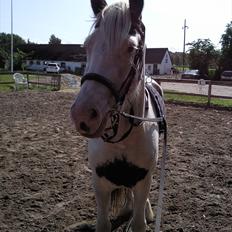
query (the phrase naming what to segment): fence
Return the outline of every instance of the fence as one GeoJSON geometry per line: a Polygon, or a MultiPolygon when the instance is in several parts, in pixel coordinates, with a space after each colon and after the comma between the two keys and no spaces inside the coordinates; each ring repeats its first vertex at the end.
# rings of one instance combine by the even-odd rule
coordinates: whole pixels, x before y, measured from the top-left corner
{"type": "MultiPolygon", "coordinates": [[[[200,88],[203,86],[205,87],[203,88],[207,87],[207,92],[206,94],[198,93],[191,93],[186,90],[187,91],[175,91],[175,94],[185,95],[200,96],[207,96],[208,99],[207,104],[208,108],[210,105],[211,101],[211,97],[218,98],[232,99],[232,81],[222,81],[200,80],[192,80],[174,79],[170,77],[169,78],[155,77],[154,75],[153,79],[156,80],[159,84],[166,83],[190,84],[194,84],[200,88]],[[221,95],[216,95],[212,94],[212,90],[214,87],[212,86],[221,86],[230,87],[231,93],[229,96],[221,95]]],[[[27,85],[28,89],[31,85],[42,86],[49,86],[54,90],[60,90],[61,88],[61,75],[59,74],[54,74],[31,72],[19,72],[22,74],[26,77],[27,81],[27,85]]],[[[15,85],[15,83],[12,77],[12,80],[2,81],[1,75],[12,75],[13,78],[13,74],[9,72],[1,72],[0,75],[0,85],[3,84],[10,84],[15,85]]],[[[166,90],[165,92],[169,92],[173,93],[173,91],[170,91],[166,90]]]]}
{"type": "MultiPolygon", "coordinates": [[[[61,75],[59,74],[47,73],[29,72],[21,72],[19,73],[23,74],[27,81],[27,88],[28,88],[33,85],[34,85],[38,86],[36,87],[43,86],[51,87],[51,89],[56,90],[60,90],[61,82],[61,75]]],[[[1,72],[0,75],[0,85],[2,84],[6,84],[11,85],[9,84],[15,85],[15,81],[13,79],[13,74],[15,73],[7,72],[1,72]],[[4,75],[12,75],[12,80],[8,80],[2,81],[1,75],[2,76],[4,75]]],[[[8,79],[10,79],[9,77],[8,79]]]]}
{"type": "MultiPolygon", "coordinates": [[[[160,78],[153,77],[153,79],[157,81],[161,86],[163,81],[163,83],[170,83],[189,84],[195,84],[199,89],[203,87],[204,85],[204,88],[207,87],[207,94],[197,93],[188,92],[188,90],[184,91],[175,91],[175,94],[185,95],[198,96],[207,96],[208,100],[207,101],[207,107],[210,107],[211,102],[211,98],[217,98],[232,99],[232,85],[232,81],[221,81],[201,80],[187,80],[160,78]],[[212,94],[213,85],[214,86],[219,86],[230,87],[231,93],[231,94],[227,95],[222,95],[218,94],[216,95],[212,94]]],[[[168,90],[164,91],[168,93],[173,93],[173,91],[168,90]]]]}

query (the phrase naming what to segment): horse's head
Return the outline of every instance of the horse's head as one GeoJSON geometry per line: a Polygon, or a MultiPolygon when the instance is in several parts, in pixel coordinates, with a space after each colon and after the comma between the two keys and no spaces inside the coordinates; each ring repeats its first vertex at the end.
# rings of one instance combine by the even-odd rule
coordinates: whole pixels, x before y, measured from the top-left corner
{"type": "Polygon", "coordinates": [[[141,14],[143,7],[143,0],[129,0],[129,4],[121,2],[108,6],[104,0],[91,0],[92,8],[96,18],[92,32],[87,38],[84,44],[87,54],[87,61],[85,73],[82,79],[82,86],[77,98],[71,109],[71,116],[75,124],[77,130],[83,135],[87,137],[100,137],[103,133],[110,113],[115,106],[124,99],[127,92],[135,78],[139,68],[141,72],[141,61],[143,61],[143,54],[142,56],[144,41],[144,28],[141,19],[141,14]]]}

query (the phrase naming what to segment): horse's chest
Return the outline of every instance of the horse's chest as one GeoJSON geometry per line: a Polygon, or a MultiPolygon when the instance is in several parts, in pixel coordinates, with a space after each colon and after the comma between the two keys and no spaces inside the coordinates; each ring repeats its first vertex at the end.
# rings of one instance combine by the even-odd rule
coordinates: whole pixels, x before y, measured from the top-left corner
{"type": "Polygon", "coordinates": [[[143,179],[144,179],[148,172],[148,170],[137,166],[130,162],[124,157],[120,158],[122,159],[116,158],[111,161],[107,161],[104,163],[96,167],[96,172],[99,177],[104,177],[108,180],[114,184],[118,186],[123,186],[131,188],[132,187],[136,185],[136,183],[143,179]]]}

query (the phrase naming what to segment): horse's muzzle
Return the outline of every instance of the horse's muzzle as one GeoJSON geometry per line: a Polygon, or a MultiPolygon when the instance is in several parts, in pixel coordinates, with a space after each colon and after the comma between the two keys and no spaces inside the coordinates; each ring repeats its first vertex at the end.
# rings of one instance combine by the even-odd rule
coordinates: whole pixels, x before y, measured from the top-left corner
{"type": "Polygon", "coordinates": [[[99,111],[93,108],[81,110],[76,104],[76,101],[71,107],[70,115],[72,120],[75,125],[76,130],[83,136],[90,138],[94,138],[101,137],[102,134],[104,130],[107,120],[107,114],[103,119],[99,111]]]}

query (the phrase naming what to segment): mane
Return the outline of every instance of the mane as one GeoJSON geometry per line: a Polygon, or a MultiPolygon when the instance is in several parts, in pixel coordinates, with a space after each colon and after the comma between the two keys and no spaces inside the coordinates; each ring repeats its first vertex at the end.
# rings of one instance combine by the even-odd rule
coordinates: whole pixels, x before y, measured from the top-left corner
{"type": "Polygon", "coordinates": [[[120,44],[127,38],[130,31],[131,25],[131,20],[130,16],[129,5],[125,2],[119,2],[108,6],[104,8],[102,12],[96,20],[95,25],[99,24],[99,29],[104,36],[106,42],[108,46],[108,48],[116,47],[120,47],[120,44]]]}

